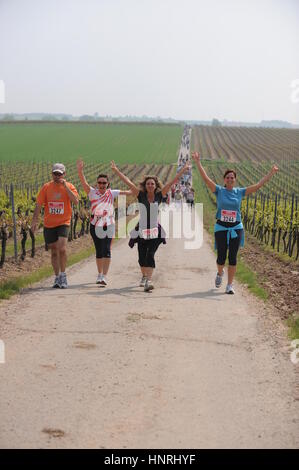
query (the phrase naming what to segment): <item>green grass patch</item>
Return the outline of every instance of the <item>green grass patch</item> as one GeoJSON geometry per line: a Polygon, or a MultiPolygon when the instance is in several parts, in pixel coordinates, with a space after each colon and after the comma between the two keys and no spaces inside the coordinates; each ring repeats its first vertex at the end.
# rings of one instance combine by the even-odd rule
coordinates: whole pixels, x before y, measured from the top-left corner
{"type": "Polygon", "coordinates": [[[288,319],[286,323],[289,328],[288,335],[291,340],[298,339],[299,339],[299,317],[293,315],[288,319]]]}
{"type": "Polygon", "coordinates": [[[241,255],[239,255],[236,275],[236,279],[242,283],[247,285],[248,289],[255,295],[263,300],[268,300],[269,295],[264,288],[260,286],[256,273],[251,270],[245,263],[241,258],[241,255]]]}
{"type": "Polygon", "coordinates": [[[98,123],[94,124],[82,123],[24,123],[26,124],[18,123],[14,124],[0,124],[0,138],[1,142],[0,155],[0,162],[51,162],[62,161],[66,163],[76,161],[79,155],[83,155],[86,162],[106,163],[114,160],[119,164],[140,163],[172,163],[176,161],[182,133],[182,126],[178,125],[140,124],[106,124],[98,123]]]}

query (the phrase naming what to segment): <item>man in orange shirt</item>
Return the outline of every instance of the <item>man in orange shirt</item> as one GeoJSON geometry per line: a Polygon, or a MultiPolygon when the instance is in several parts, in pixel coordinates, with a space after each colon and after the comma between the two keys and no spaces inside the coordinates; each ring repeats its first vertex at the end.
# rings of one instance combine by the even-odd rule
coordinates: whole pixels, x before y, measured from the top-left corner
{"type": "Polygon", "coordinates": [[[72,212],[71,203],[78,204],[79,200],[78,192],[74,186],[65,180],[66,169],[64,165],[60,163],[55,163],[52,168],[52,176],[53,180],[43,185],[37,197],[37,202],[33,216],[31,227],[32,232],[35,232],[41,208],[44,205],[44,238],[51,251],[51,260],[55,276],[53,288],[67,288],[67,280],[65,271],[67,258],[66,249],[68,235],[72,212]]]}

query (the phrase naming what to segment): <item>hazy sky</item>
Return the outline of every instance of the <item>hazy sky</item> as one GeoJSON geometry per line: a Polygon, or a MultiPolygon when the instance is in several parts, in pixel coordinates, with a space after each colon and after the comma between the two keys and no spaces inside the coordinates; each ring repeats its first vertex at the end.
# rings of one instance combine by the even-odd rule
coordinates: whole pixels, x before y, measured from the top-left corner
{"type": "Polygon", "coordinates": [[[0,0],[0,78],[5,82],[6,102],[0,105],[0,112],[62,112],[77,115],[83,114],[140,115],[209,120],[213,118],[248,121],[259,121],[263,119],[284,119],[299,124],[299,103],[291,102],[291,82],[297,79],[299,88],[299,0],[61,0],[0,0]]]}

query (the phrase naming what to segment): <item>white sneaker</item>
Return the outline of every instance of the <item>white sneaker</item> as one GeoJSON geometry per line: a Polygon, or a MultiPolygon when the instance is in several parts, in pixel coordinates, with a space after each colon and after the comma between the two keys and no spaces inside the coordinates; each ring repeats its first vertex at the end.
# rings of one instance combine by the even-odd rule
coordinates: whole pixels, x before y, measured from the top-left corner
{"type": "Polygon", "coordinates": [[[101,284],[102,278],[103,276],[100,272],[97,277],[96,284],[101,284]]]}
{"type": "Polygon", "coordinates": [[[139,285],[140,287],[144,287],[146,282],[146,278],[147,279],[144,275],[141,280],[139,285]]]}
{"type": "Polygon", "coordinates": [[[55,277],[55,278],[52,288],[59,288],[61,287],[60,280],[60,275],[56,276],[55,277]]]}
{"type": "Polygon", "coordinates": [[[102,277],[102,278],[100,282],[99,283],[100,285],[104,287],[107,286],[108,283],[106,278],[103,274],[102,277]]]}
{"type": "Polygon", "coordinates": [[[144,292],[148,292],[154,289],[154,287],[151,280],[146,279],[144,287],[144,292]]]}
{"type": "Polygon", "coordinates": [[[62,288],[66,288],[68,287],[66,274],[65,273],[61,273],[60,276],[60,287],[62,288]]]}
{"type": "Polygon", "coordinates": [[[217,272],[215,280],[215,287],[218,288],[221,286],[224,274],[224,270],[221,276],[218,272],[217,272]]]}
{"type": "Polygon", "coordinates": [[[235,294],[235,292],[232,284],[227,284],[226,289],[226,294],[235,294]]]}

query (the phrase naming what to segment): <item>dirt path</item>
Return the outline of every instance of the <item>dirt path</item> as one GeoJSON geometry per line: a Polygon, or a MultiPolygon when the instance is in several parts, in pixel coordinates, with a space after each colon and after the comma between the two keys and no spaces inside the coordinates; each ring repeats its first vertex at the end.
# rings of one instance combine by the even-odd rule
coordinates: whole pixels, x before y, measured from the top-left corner
{"type": "Polygon", "coordinates": [[[94,282],[96,276],[94,258],[70,268],[68,276],[70,285],[68,290],[51,290],[52,278],[2,304],[0,308],[0,338],[6,342],[6,364],[0,364],[0,448],[78,448],[224,448],[299,447],[298,402],[296,387],[296,367],[290,360],[288,343],[272,333],[273,327],[262,306],[238,284],[236,296],[224,295],[224,289],[214,290],[215,258],[207,241],[200,250],[184,250],[182,240],[171,240],[159,249],[157,257],[156,289],[148,295],[138,286],[137,251],[127,248],[127,241],[119,241],[113,248],[113,261],[107,288],[99,288],[94,282]]]}

